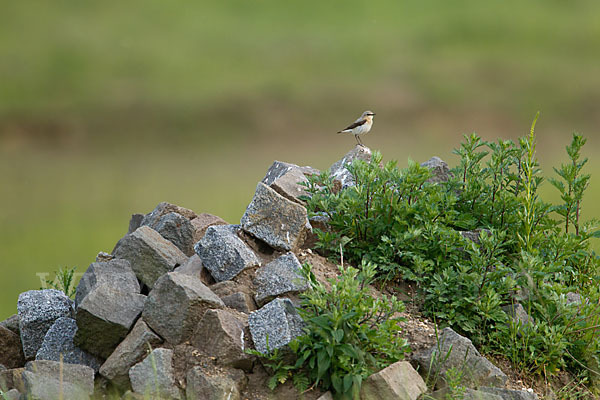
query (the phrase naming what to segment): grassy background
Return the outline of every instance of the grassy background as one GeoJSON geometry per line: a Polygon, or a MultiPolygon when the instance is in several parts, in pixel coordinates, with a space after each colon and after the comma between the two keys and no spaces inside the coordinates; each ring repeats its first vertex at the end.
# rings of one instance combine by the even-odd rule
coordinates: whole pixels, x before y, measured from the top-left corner
{"type": "MultiPolygon", "coordinates": [[[[325,169],[353,146],[354,138],[333,134],[368,108],[378,113],[373,130],[363,141],[403,165],[408,157],[421,161],[437,154],[453,165],[451,150],[459,145],[463,133],[476,131],[486,139],[515,138],[526,133],[534,114],[540,110],[538,155],[547,174],[565,158],[563,149],[575,129],[589,138],[584,152],[590,159],[589,172],[600,170],[598,161],[600,114],[600,19],[600,3],[594,0],[481,2],[472,0],[303,2],[295,4],[273,0],[169,3],[157,0],[91,3],[58,0],[46,3],[8,2],[0,15],[0,300],[0,319],[15,312],[18,293],[41,287],[37,273],[49,273],[63,266],[77,266],[82,273],[99,251],[109,251],[125,232],[130,214],[150,211],[159,201],[168,201],[237,222],[270,163],[276,159],[325,169]]],[[[600,206],[594,200],[600,189],[593,177],[583,216],[600,218],[600,206]]],[[[548,184],[543,193],[556,198],[548,184]]]]}

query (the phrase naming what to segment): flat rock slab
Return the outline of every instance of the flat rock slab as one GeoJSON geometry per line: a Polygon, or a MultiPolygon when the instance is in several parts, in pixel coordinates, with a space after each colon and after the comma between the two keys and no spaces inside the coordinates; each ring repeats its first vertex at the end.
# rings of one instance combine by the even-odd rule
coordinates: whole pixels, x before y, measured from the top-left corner
{"type": "Polygon", "coordinates": [[[66,296],[63,292],[53,289],[45,289],[43,290],[33,290],[22,293],[19,296],[17,306],[19,318],[19,328],[24,355],[27,360],[33,359],[43,342],[45,336],[48,330],[54,324],[55,320],[61,317],[73,317],[73,301],[66,296]]]}
{"type": "Polygon", "coordinates": [[[298,249],[302,244],[306,236],[309,225],[305,207],[284,197],[263,183],[259,182],[254,196],[247,208],[241,220],[242,229],[276,249],[287,251],[298,249]]]}
{"type": "Polygon", "coordinates": [[[361,389],[361,400],[415,400],[423,393],[427,392],[427,386],[416,370],[407,361],[399,361],[368,377],[363,383],[361,389]]]}
{"type": "Polygon", "coordinates": [[[216,371],[209,371],[199,366],[189,369],[187,376],[186,398],[190,400],[194,399],[213,400],[241,400],[240,394],[246,382],[246,378],[243,372],[238,370],[231,370],[215,372],[216,371]]]}
{"type": "Polygon", "coordinates": [[[293,252],[288,252],[271,262],[257,270],[254,282],[256,286],[256,293],[255,300],[259,306],[263,305],[275,297],[290,293],[296,293],[304,291],[308,288],[308,283],[301,273],[302,266],[293,252]]]}
{"type": "Polygon", "coordinates": [[[143,310],[143,319],[152,329],[168,342],[172,344],[178,344],[190,338],[198,323],[207,309],[212,308],[221,308],[225,306],[221,299],[215,294],[196,277],[176,272],[171,272],[164,275],[156,282],[155,286],[149,294],[143,310]]]}
{"type": "Polygon", "coordinates": [[[80,304],[85,296],[95,287],[104,284],[108,284],[125,292],[136,293],[140,293],[140,285],[132,268],[128,260],[121,259],[113,259],[106,262],[95,262],[90,265],[81,278],[76,290],[75,303],[80,304]]]}
{"type": "Polygon", "coordinates": [[[144,225],[132,233],[125,236],[117,243],[112,253],[116,258],[120,258],[128,260],[138,279],[149,287],[152,288],[156,280],[165,273],[171,271],[178,266],[184,264],[187,260],[187,256],[176,246],[153,229],[144,225]]]}
{"type": "Polygon", "coordinates": [[[125,389],[130,387],[129,374],[129,369],[134,365],[142,361],[148,354],[150,350],[159,346],[163,342],[161,338],[152,331],[141,318],[136,323],[131,331],[127,336],[117,347],[104,363],[99,370],[100,374],[120,388],[125,389]]]}
{"type": "MultiPolygon", "coordinates": [[[[507,379],[506,375],[478,352],[469,339],[458,334],[450,328],[445,328],[442,332],[439,338],[439,344],[415,354],[413,358],[425,372],[431,375],[436,373],[443,377],[448,369],[453,368],[464,371],[462,384],[471,387],[485,386],[503,387],[507,379]],[[448,357],[445,356],[450,353],[448,357]]],[[[442,388],[444,383],[441,378],[438,383],[442,388]]]]}
{"type": "Polygon", "coordinates": [[[370,162],[372,158],[372,152],[368,147],[357,145],[343,157],[332,165],[329,170],[330,174],[335,181],[337,181],[342,189],[355,185],[354,178],[347,168],[347,166],[356,160],[362,160],[366,162],[370,162]]]}
{"type": "Polygon", "coordinates": [[[63,392],[62,398],[78,400],[81,399],[87,399],[93,394],[94,388],[94,372],[92,368],[83,365],[69,364],[45,360],[36,360],[26,364],[23,374],[26,394],[31,399],[55,400],[59,398],[58,393],[63,392]]]}
{"type": "Polygon", "coordinates": [[[240,227],[236,225],[218,225],[207,228],[205,236],[195,245],[195,251],[201,260],[203,265],[209,270],[214,279],[218,282],[232,279],[244,269],[255,266],[260,265],[260,261],[255,254],[236,234],[240,227]]]}
{"type": "Polygon", "coordinates": [[[25,364],[25,360],[19,335],[12,331],[0,325],[0,364],[9,369],[21,367],[25,364]]]}
{"type": "Polygon", "coordinates": [[[435,156],[430,159],[422,163],[421,162],[421,166],[430,169],[432,176],[428,181],[434,183],[447,182],[452,175],[450,172],[449,166],[443,160],[436,156],[435,156]]]}
{"type": "Polygon", "coordinates": [[[225,310],[207,310],[200,321],[191,341],[192,345],[196,347],[211,357],[215,357],[217,364],[225,366],[230,366],[248,371],[250,371],[252,367],[251,357],[245,353],[245,336],[244,332],[247,325],[247,322],[244,317],[225,310]]]}
{"type": "Polygon", "coordinates": [[[285,346],[296,337],[303,335],[304,322],[298,313],[295,307],[289,299],[277,298],[256,311],[252,312],[249,316],[248,321],[251,334],[256,350],[262,353],[268,353],[272,350],[285,346]]]}
{"type": "Polygon", "coordinates": [[[181,395],[178,388],[175,383],[172,361],[173,357],[173,350],[162,348],[154,350],[141,362],[133,366],[129,371],[129,375],[132,387],[134,392],[147,396],[157,396],[161,398],[174,399],[180,399],[181,395]]]}
{"type": "Polygon", "coordinates": [[[63,362],[71,364],[78,364],[85,365],[92,368],[97,373],[102,363],[100,359],[82,350],[74,344],[74,338],[77,331],[77,324],[74,318],[62,317],[57,319],[47,333],[41,346],[36,355],[36,360],[42,360],[61,361],[61,355],[63,362]]]}
{"type": "Polygon", "coordinates": [[[77,308],[76,319],[78,328],[75,338],[75,344],[85,351],[105,359],[109,356],[119,343],[124,339],[143,309],[146,296],[135,293],[124,292],[108,284],[100,284],[87,294],[77,308]]]}

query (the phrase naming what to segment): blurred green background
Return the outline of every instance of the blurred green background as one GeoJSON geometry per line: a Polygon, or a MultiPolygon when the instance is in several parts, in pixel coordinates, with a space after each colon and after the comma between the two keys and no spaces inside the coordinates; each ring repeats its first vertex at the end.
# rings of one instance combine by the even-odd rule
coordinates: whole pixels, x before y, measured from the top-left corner
{"type": "MultiPolygon", "coordinates": [[[[256,184],[274,159],[325,169],[355,145],[353,137],[334,134],[369,108],[377,113],[373,131],[362,140],[402,166],[409,157],[420,162],[436,154],[454,165],[452,149],[458,146],[464,133],[477,132],[486,139],[515,138],[526,133],[537,110],[542,112],[537,126],[539,158],[547,175],[566,158],[563,150],[574,130],[589,138],[584,152],[590,159],[588,171],[594,174],[584,207],[584,218],[600,217],[597,151],[600,147],[600,18],[600,4],[597,0],[479,1],[475,0],[290,2],[270,0],[206,2],[169,2],[154,0],[119,2],[82,2],[55,0],[51,2],[4,2],[0,16],[0,315],[1,319],[15,312],[18,293],[41,286],[38,274],[76,265],[82,273],[99,251],[109,251],[126,231],[130,214],[148,212],[164,200],[202,212],[211,212],[236,224],[251,199],[256,184]]],[[[546,183],[543,194],[555,200],[553,189],[546,183]]]]}

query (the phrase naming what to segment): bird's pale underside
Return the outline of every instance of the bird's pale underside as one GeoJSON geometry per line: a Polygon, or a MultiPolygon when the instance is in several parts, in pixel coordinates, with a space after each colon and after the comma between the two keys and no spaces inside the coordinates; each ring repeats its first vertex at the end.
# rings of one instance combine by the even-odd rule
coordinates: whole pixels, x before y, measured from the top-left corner
{"type": "Polygon", "coordinates": [[[357,120],[346,128],[337,133],[353,133],[359,145],[364,146],[364,145],[358,136],[368,133],[370,131],[373,124],[373,116],[376,114],[371,111],[365,111],[357,120]]]}

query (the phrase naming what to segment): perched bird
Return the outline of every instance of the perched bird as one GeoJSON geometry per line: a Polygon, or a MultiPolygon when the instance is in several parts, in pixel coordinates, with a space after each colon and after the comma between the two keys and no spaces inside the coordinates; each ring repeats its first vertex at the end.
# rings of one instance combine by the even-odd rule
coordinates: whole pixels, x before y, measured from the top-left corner
{"type": "Polygon", "coordinates": [[[364,146],[363,142],[359,139],[359,135],[368,133],[371,129],[373,122],[373,116],[376,114],[371,111],[365,111],[357,120],[346,128],[336,133],[353,133],[359,145],[364,146]]]}

